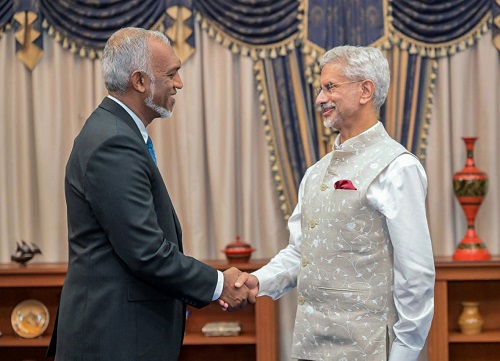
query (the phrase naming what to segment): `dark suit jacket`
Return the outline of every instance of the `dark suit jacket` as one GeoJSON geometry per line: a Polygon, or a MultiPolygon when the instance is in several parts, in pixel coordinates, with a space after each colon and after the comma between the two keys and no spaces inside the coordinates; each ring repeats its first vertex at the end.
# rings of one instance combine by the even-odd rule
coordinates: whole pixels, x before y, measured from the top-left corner
{"type": "Polygon", "coordinates": [[[69,239],[69,256],[68,271],[62,291],[57,320],[48,353],[56,352],[56,360],[66,361],[75,360],[103,361],[118,360],[177,360],[182,342],[185,323],[185,304],[202,307],[210,303],[217,281],[217,270],[182,254],[181,228],[163,180],[134,121],[122,107],[106,97],[86,122],[76,139],[66,169],[65,186],[69,239]]]}

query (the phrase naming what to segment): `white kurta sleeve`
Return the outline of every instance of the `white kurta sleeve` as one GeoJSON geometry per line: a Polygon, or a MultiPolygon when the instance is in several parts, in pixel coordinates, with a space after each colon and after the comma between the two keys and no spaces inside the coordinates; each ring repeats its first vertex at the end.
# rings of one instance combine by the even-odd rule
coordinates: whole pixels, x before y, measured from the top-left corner
{"type": "Polygon", "coordinates": [[[425,201],[427,190],[427,180],[425,172],[419,161],[411,155],[404,154],[389,165],[369,187],[367,195],[369,202],[386,217],[387,225],[394,251],[394,300],[398,315],[398,320],[394,326],[394,330],[396,338],[392,346],[389,361],[416,361],[420,351],[423,347],[430,328],[434,310],[434,291],[435,273],[432,246],[426,216],[425,201]]]}
{"type": "Polygon", "coordinates": [[[298,203],[288,221],[288,226],[290,233],[289,243],[287,247],[281,250],[276,256],[271,259],[269,263],[253,273],[259,280],[259,291],[258,296],[269,296],[276,300],[297,286],[297,279],[300,268],[301,253],[300,252],[302,239],[301,222],[301,210],[302,200],[304,193],[304,185],[310,172],[308,169],[299,187],[298,198],[298,203]]]}

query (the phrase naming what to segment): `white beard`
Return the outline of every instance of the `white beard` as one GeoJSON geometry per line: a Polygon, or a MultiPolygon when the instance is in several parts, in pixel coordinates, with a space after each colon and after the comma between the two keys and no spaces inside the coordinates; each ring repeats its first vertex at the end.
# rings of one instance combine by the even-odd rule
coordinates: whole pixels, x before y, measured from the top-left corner
{"type": "Polygon", "coordinates": [[[324,126],[328,128],[330,128],[337,131],[339,130],[336,126],[338,122],[337,119],[329,119],[324,121],[324,126]]]}
{"type": "MultiPolygon", "coordinates": [[[[338,130],[338,127],[336,127],[338,123],[339,119],[339,115],[340,114],[336,113],[333,118],[327,119],[324,120],[324,126],[328,128],[330,128],[334,130],[338,130]]],[[[332,106],[332,104],[335,109],[336,112],[336,105],[329,103],[326,105],[332,106]]]]}
{"type": "Polygon", "coordinates": [[[145,104],[151,109],[157,113],[159,118],[167,118],[171,116],[172,115],[172,111],[170,111],[165,108],[158,105],[153,102],[154,86],[154,81],[152,81],[151,86],[151,92],[149,96],[145,99],[145,104]]]}

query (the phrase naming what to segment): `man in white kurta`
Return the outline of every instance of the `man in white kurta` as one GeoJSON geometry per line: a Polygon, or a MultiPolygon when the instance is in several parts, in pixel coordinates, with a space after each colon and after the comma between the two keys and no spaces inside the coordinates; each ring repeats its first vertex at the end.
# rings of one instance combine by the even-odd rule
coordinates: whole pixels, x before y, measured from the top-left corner
{"type": "Polygon", "coordinates": [[[332,49],[322,58],[321,87],[315,102],[322,108],[325,125],[339,131],[332,152],[308,169],[300,185],[298,203],[288,223],[290,231],[290,243],[265,266],[251,275],[244,274],[239,278],[256,293],[277,299],[294,287],[298,288],[298,304],[292,346],[292,357],[302,360],[366,360],[415,361],[424,345],[433,317],[434,263],[425,210],[427,183],[425,172],[418,159],[390,137],[378,119],[379,110],[386,97],[389,84],[389,70],[387,61],[376,48],[344,46],[332,49]]]}

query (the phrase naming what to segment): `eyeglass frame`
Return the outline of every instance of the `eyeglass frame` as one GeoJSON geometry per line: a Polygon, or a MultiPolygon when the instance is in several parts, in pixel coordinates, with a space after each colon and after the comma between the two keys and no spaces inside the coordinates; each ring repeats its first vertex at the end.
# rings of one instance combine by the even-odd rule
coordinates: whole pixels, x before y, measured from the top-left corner
{"type": "Polygon", "coordinates": [[[316,97],[318,96],[323,92],[327,93],[332,94],[334,90],[342,85],[356,83],[362,82],[366,80],[366,79],[362,80],[358,80],[345,82],[334,83],[330,82],[325,85],[327,86],[322,86],[318,88],[314,89],[314,94],[316,97]]]}

